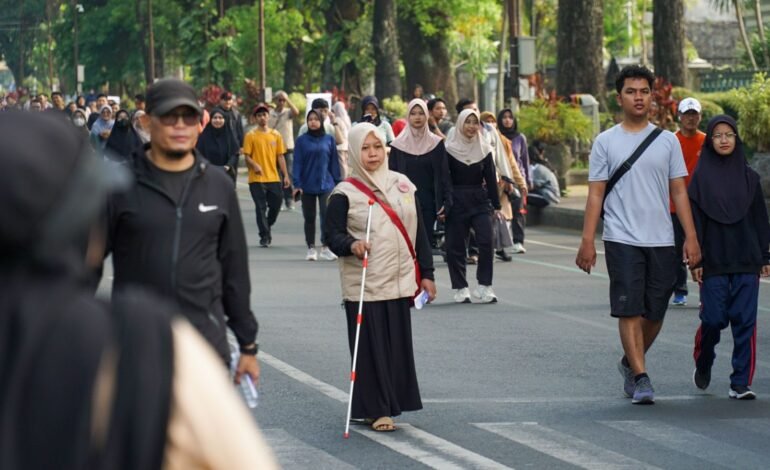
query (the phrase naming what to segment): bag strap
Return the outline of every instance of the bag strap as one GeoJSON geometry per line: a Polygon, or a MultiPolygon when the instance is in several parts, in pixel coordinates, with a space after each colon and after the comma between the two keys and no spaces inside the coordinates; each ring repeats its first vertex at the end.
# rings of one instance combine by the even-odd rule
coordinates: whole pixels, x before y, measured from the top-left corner
{"type": "Polygon", "coordinates": [[[370,188],[358,179],[350,177],[344,180],[351,184],[368,197],[376,202],[381,206],[392,222],[399,231],[406,243],[415,266],[415,273],[418,289],[419,291],[421,284],[421,276],[416,254],[414,247],[408,235],[407,231],[400,218],[393,208],[376,196],[370,188]]]}
{"type": "Polygon", "coordinates": [[[641,156],[655,139],[662,133],[663,129],[656,127],[639,145],[630,156],[613,174],[610,178],[606,186],[602,206],[601,217],[604,218],[604,204],[610,192],[623,176],[630,170],[633,165],[641,156]]]}

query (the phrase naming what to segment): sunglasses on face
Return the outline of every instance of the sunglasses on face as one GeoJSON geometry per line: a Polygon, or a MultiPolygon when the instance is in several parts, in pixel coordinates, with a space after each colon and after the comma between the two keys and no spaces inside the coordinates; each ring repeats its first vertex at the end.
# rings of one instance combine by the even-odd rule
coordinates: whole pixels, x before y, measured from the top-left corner
{"type": "Polygon", "coordinates": [[[176,125],[179,119],[181,118],[186,126],[193,126],[199,124],[199,118],[197,114],[193,112],[180,112],[176,113],[171,113],[163,115],[158,117],[159,122],[166,126],[172,126],[176,125]]]}

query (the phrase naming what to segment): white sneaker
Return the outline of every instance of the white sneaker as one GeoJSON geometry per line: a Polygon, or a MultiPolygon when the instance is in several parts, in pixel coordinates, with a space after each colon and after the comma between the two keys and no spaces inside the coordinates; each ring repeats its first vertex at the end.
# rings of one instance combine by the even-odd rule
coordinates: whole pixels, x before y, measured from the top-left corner
{"type": "Polygon", "coordinates": [[[496,303],[497,299],[491,287],[492,286],[487,286],[479,285],[474,291],[474,296],[479,299],[483,303],[496,303]]]}
{"type": "Polygon", "coordinates": [[[457,303],[471,303],[470,294],[468,288],[455,289],[454,301],[457,303]]]}
{"type": "Polygon", "coordinates": [[[318,259],[318,255],[316,249],[314,248],[309,248],[305,259],[309,261],[315,261],[318,259]]]}
{"type": "Polygon", "coordinates": [[[338,257],[327,247],[323,247],[320,255],[322,259],[330,261],[336,260],[338,257]]]}
{"type": "Polygon", "coordinates": [[[522,243],[515,243],[512,248],[512,253],[517,254],[521,254],[526,253],[526,249],[524,247],[522,243]]]}

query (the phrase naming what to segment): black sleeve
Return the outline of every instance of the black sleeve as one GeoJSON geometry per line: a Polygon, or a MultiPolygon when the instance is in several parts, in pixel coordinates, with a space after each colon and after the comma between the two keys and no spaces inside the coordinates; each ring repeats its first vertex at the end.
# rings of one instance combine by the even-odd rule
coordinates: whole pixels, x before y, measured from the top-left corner
{"type": "Polygon", "coordinates": [[[426,232],[427,228],[424,223],[419,202],[415,197],[415,202],[417,214],[418,222],[415,246],[415,250],[420,270],[421,278],[435,281],[432,249],[426,232]]]}
{"type": "Polygon", "coordinates": [[[752,216],[760,245],[760,249],[762,254],[765,265],[770,264],[770,222],[768,218],[768,214],[761,185],[757,182],[757,187],[751,209],[752,216]]]}
{"type": "Polygon", "coordinates": [[[437,145],[435,150],[433,167],[438,177],[433,180],[437,186],[437,194],[440,199],[436,201],[436,205],[437,209],[444,206],[447,213],[452,204],[452,186],[448,160],[449,156],[446,152],[443,141],[437,145]]]}
{"type": "MultiPolygon", "coordinates": [[[[706,228],[707,218],[696,202],[690,199],[691,211],[696,232],[697,239],[702,251],[702,255],[705,256],[707,251],[704,245],[704,237],[706,228]]],[[[701,262],[695,267],[702,267],[704,262],[703,256],[701,262]]],[[[677,254],[681,256],[681,253],[677,254]]]]}
{"type": "Polygon", "coordinates": [[[347,230],[347,215],[349,207],[349,202],[346,196],[339,194],[333,194],[328,201],[325,220],[325,230],[327,243],[332,252],[339,256],[349,256],[353,255],[351,248],[356,239],[349,234],[347,230]]]}
{"type": "Polygon", "coordinates": [[[398,158],[399,150],[393,147],[391,147],[391,151],[388,156],[388,166],[389,170],[399,172],[398,167],[398,158]]]}
{"type": "Polygon", "coordinates": [[[491,201],[492,205],[495,210],[501,210],[501,205],[499,199],[497,181],[494,162],[492,158],[492,154],[490,153],[484,158],[483,175],[484,181],[486,185],[489,200],[491,201]]]}
{"type": "Polygon", "coordinates": [[[222,286],[222,300],[228,327],[233,331],[239,344],[243,346],[255,343],[258,331],[258,323],[250,308],[250,280],[248,262],[248,252],[242,219],[236,193],[229,188],[228,214],[220,230],[218,256],[221,264],[222,286]]]}

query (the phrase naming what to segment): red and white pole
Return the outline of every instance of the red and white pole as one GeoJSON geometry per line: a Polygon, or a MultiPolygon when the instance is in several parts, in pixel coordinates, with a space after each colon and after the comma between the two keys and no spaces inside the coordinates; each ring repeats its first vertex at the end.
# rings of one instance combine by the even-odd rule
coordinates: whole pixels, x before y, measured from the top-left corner
{"type": "MultiPolygon", "coordinates": [[[[344,436],[345,440],[349,438],[349,430],[352,408],[353,393],[356,376],[356,366],[358,349],[360,334],[360,329],[363,319],[363,308],[366,274],[368,263],[368,249],[364,254],[360,293],[357,317],[356,322],[356,332],[353,355],[352,365],[350,377],[350,387],[349,400],[347,410],[347,415],[344,436]]],[[[371,199],[368,202],[369,206],[366,229],[365,241],[368,245],[369,241],[372,213],[372,209],[375,201],[371,199]]]]}

